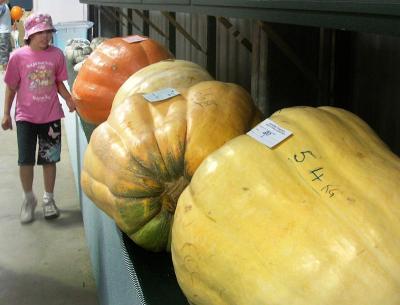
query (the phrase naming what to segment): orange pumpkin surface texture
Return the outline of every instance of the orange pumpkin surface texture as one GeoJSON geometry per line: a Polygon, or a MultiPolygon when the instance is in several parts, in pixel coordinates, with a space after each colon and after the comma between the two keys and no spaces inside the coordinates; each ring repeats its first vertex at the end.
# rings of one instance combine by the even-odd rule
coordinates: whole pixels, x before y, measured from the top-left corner
{"type": "Polygon", "coordinates": [[[136,38],[143,38],[144,40],[133,42],[128,42],[133,36],[124,38],[116,37],[103,42],[87,59],[83,65],[77,76],[72,89],[72,93],[76,103],[77,111],[82,119],[87,122],[98,125],[106,120],[109,114],[115,94],[123,83],[135,72],[148,65],[166,59],[173,57],[167,49],[154,40],[141,36],[136,35],[136,38]]]}

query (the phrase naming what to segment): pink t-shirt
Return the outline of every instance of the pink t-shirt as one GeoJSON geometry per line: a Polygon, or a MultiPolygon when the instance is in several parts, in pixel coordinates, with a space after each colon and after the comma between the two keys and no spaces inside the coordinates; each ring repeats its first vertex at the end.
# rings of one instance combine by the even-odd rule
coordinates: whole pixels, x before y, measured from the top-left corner
{"type": "Polygon", "coordinates": [[[34,123],[47,123],[64,117],[64,113],[58,97],[56,82],[64,81],[68,79],[66,65],[64,56],[61,50],[55,47],[51,46],[45,50],[34,51],[28,45],[15,50],[11,55],[4,78],[5,83],[12,88],[17,90],[15,121],[26,121],[34,123]]]}

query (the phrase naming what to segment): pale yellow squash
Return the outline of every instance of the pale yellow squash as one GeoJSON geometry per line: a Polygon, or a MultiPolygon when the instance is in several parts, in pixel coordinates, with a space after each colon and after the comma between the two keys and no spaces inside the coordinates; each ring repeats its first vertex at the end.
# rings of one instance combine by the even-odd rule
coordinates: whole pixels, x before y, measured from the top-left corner
{"type": "Polygon", "coordinates": [[[245,134],[235,138],[207,157],[197,170],[189,185],[179,198],[172,233],[172,255],[178,282],[192,304],[200,305],[400,305],[400,161],[362,120],[347,111],[330,107],[315,108],[299,107],[280,110],[271,116],[272,120],[293,132],[292,136],[272,150],[245,134]]]}

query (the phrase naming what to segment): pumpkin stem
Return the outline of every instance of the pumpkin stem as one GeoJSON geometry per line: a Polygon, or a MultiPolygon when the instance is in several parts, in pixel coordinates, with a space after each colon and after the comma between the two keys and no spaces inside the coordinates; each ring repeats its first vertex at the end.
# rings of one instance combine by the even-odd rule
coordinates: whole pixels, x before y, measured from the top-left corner
{"type": "Polygon", "coordinates": [[[183,176],[182,175],[179,179],[165,183],[165,190],[162,195],[163,199],[163,207],[167,209],[170,213],[174,214],[179,197],[190,181],[188,180],[183,176]]]}

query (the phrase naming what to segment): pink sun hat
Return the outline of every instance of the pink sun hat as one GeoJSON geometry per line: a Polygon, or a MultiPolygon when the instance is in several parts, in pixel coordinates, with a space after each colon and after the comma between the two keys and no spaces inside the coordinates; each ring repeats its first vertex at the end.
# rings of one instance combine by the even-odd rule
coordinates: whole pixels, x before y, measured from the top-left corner
{"type": "Polygon", "coordinates": [[[53,31],[57,31],[56,30],[53,25],[51,16],[49,14],[41,13],[36,13],[31,15],[25,20],[24,25],[25,31],[24,40],[26,40],[32,35],[36,33],[49,30],[53,31]]]}

